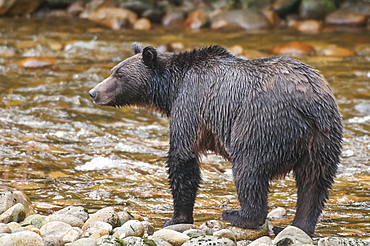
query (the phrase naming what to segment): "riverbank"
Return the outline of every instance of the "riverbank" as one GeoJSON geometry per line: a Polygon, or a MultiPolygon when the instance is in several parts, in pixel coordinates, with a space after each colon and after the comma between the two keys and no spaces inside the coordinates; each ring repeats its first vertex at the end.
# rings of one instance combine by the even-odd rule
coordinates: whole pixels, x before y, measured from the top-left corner
{"type": "MultiPolygon", "coordinates": [[[[256,230],[242,229],[228,225],[221,221],[211,220],[199,226],[184,224],[169,226],[163,229],[154,228],[149,219],[131,213],[122,208],[106,207],[90,214],[88,209],[78,206],[68,206],[47,216],[36,214],[29,198],[22,191],[2,192],[0,200],[0,246],[104,246],[113,245],[118,246],[125,245],[140,246],[138,245],[161,246],[223,245],[228,246],[247,246],[302,245],[337,246],[342,245],[361,246],[370,245],[370,241],[336,237],[317,238],[313,240],[300,229],[293,226],[288,226],[275,237],[272,232],[272,222],[268,221],[256,230]]],[[[282,209],[278,208],[275,213],[269,213],[270,220],[279,215],[282,209]]]]}
{"type": "Polygon", "coordinates": [[[41,0],[29,1],[14,0],[0,3],[0,16],[16,17],[20,16],[37,17],[50,17],[54,18],[61,17],[67,18],[86,19],[98,23],[102,26],[117,31],[131,29],[144,31],[149,30],[158,25],[164,28],[189,30],[198,31],[205,28],[210,28],[215,30],[256,29],[275,29],[288,28],[302,32],[332,32],[338,29],[349,28],[360,28],[369,29],[370,4],[368,1],[330,0],[321,1],[301,0],[250,1],[252,0],[228,1],[123,1],[105,0],[77,1],[63,0],[55,1],[51,0],[45,1],[41,0]]]}

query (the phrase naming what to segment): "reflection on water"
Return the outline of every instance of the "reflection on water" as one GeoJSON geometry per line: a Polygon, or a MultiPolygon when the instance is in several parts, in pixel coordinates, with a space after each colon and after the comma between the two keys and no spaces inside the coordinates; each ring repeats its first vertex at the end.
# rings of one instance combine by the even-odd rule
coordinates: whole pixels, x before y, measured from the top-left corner
{"type": "MultiPolygon", "coordinates": [[[[248,50],[267,53],[274,45],[296,40],[308,42],[317,49],[334,44],[356,51],[358,55],[351,57],[326,57],[321,55],[296,57],[320,70],[334,89],[343,118],[345,130],[342,164],[330,199],[317,229],[318,236],[334,235],[349,236],[357,238],[370,238],[370,165],[369,161],[370,151],[370,32],[365,30],[349,33],[300,34],[290,31],[240,31],[221,33],[204,30],[200,33],[155,30],[143,33],[130,31],[116,32],[96,28],[95,24],[65,20],[13,20],[1,19],[0,48],[0,115],[1,125],[0,160],[1,184],[25,190],[40,212],[47,213],[54,209],[72,204],[95,208],[114,205],[123,206],[149,217],[158,227],[170,216],[172,199],[168,188],[165,167],[165,158],[168,147],[168,120],[157,113],[135,108],[116,109],[99,107],[92,104],[87,91],[107,76],[112,66],[130,55],[131,42],[135,41],[156,46],[181,41],[187,49],[214,44],[219,44],[229,47],[237,44],[248,50]],[[17,62],[27,56],[50,57],[56,61],[57,67],[26,69],[18,66],[17,62]]],[[[230,164],[217,156],[211,154],[203,158],[203,183],[196,203],[195,218],[197,222],[220,217],[225,206],[238,207],[237,199],[230,171],[230,164]]],[[[289,224],[293,218],[296,195],[294,180],[289,175],[286,179],[273,182],[269,199],[271,207],[282,206],[288,210],[288,217],[278,223],[282,225],[289,224]]]]}

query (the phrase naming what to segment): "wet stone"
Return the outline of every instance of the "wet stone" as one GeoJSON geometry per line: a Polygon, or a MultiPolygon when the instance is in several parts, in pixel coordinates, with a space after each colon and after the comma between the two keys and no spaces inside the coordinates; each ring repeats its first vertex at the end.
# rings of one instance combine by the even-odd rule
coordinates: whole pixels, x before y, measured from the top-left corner
{"type": "Polygon", "coordinates": [[[135,246],[140,246],[145,245],[143,239],[139,237],[129,236],[131,237],[127,237],[123,239],[123,241],[124,245],[135,246]]]}
{"type": "Polygon", "coordinates": [[[349,246],[369,246],[370,244],[370,242],[367,242],[360,240],[348,238],[332,237],[324,237],[326,238],[321,238],[318,243],[318,246],[340,246],[344,245],[349,246]]]}
{"type": "Polygon", "coordinates": [[[144,229],[144,236],[146,236],[146,237],[153,234],[155,231],[155,229],[152,224],[147,221],[142,221],[141,224],[143,225],[144,229]]]}
{"type": "Polygon", "coordinates": [[[18,203],[20,203],[25,207],[26,217],[35,213],[30,200],[25,194],[24,192],[18,191],[6,191],[8,192],[3,192],[0,196],[0,214],[4,212],[13,206],[18,203]]]}
{"type": "Polygon", "coordinates": [[[207,234],[212,234],[216,231],[227,228],[226,227],[226,226],[223,222],[216,220],[211,220],[204,223],[200,226],[200,229],[204,230],[207,234]]]}
{"type": "Polygon", "coordinates": [[[223,237],[207,236],[200,236],[202,237],[193,238],[185,242],[182,246],[219,246],[236,246],[236,243],[230,239],[228,238],[223,237]]]}
{"type": "Polygon", "coordinates": [[[95,246],[96,244],[96,240],[91,238],[82,238],[70,244],[70,246],[95,246]]]}
{"type": "Polygon", "coordinates": [[[119,217],[117,213],[113,207],[107,207],[97,211],[97,212],[91,215],[90,216],[90,217],[85,223],[82,228],[83,232],[84,231],[88,228],[89,228],[90,224],[95,221],[101,221],[106,222],[110,224],[114,227],[120,226],[120,221],[119,217]]]}
{"type": "Polygon", "coordinates": [[[261,237],[255,240],[248,245],[250,246],[273,246],[273,243],[270,237],[266,236],[262,236],[264,237],[261,237]]]}
{"type": "Polygon", "coordinates": [[[153,234],[152,238],[158,238],[167,241],[173,245],[176,246],[182,245],[184,242],[190,239],[191,238],[184,234],[173,230],[167,229],[162,229],[157,231],[153,234]]]}
{"type": "Polygon", "coordinates": [[[117,240],[118,239],[110,235],[105,235],[107,236],[103,236],[96,241],[96,245],[99,246],[119,246],[123,245],[117,240]]]}
{"type": "Polygon", "coordinates": [[[10,233],[12,232],[9,226],[3,223],[0,223],[0,234],[3,233],[10,233]]]}
{"type": "Polygon", "coordinates": [[[45,57],[28,57],[23,59],[22,59],[17,63],[20,67],[25,68],[38,68],[54,66],[56,65],[56,63],[54,59],[45,57]]]}
{"type": "Polygon", "coordinates": [[[315,49],[310,45],[302,42],[297,41],[293,41],[283,45],[273,47],[272,52],[273,54],[278,55],[310,55],[315,53],[315,49]]]}
{"type": "Polygon", "coordinates": [[[115,231],[113,235],[114,236],[118,238],[124,238],[130,236],[142,237],[144,234],[144,227],[142,223],[140,221],[136,220],[132,220],[128,221],[120,227],[115,229],[115,231]]]}
{"type": "Polygon", "coordinates": [[[47,236],[43,238],[43,242],[45,245],[46,246],[63,246],[64,244],[63,240],[60,238],[59,238],[52,236],[47,236]]]}
{"type": "Polygon", "coordinates": [[[213,236],[220,237],[235,238],[235,236],[234,232],[228,229],[222,229],[213,233],[213,236]]]}
{"type": "Polygon", "coordinates": [[[128,221],[133,219],[133,216],[129,213],[126,211],[119,211],[118,213],[117,211],[118,218],[119,216],[119,221],[120,225],[122,225],[128,221]]]}
{"type": "Polygon", "coordinates": [[[326,16],[325,21],[326,24],[335,25],[365,25],[367,20],[367,19],[366,15],[359,13],[359,12],[347,9],[341,9],[331,13],[326,16]]]}
{"type": "Polygon", "coordinates": [[[174,224],[176,225],[171,225],[164,228],[164,229],[168,229],[173,230],[178,232],[182,232],[181,233],[187,230],[192,229],[196,229],[197,227],[195,225],[191,224],[174,224]]]}
{"type": "Polygon", "coordinates": [[[288,226],[277,235],[273,241],[274,245],[286,245],[289,241],[293,242],[290,244],[312,244],[313,242],[310,236],[308,236],[305,232],[298,228],[294,226],[288,226]]]}
{"type": "Polygon", "coordinates": [[[182,233],[190,237],[191,238],[193,238],[201,236],[206,236],[206,232],[202,230],[198,229],[190,229],[185,231],[182,233]]]}
{"type": "Polygon", "coordinates": [[[26,216],[25,208],[22,203],[18,203],[13,206],[0,215],[0,223],[6,223],[14,221],[15,222],[19,222],[24,220],[26,216]]]}
{"type": "Polygon", "coordinates": [[[63,242],[68,243],[76,241],[81,236],[83,232],[80,228],[76,227],[71,228],[62,238],[63,242]]]}
{"type": "Polygon", "coordinates": [[[41,236],[34,232],[26,231],[27,230],[19,232],[18,232],[7,235],[0,237],[0,246],[21,246],[19,245],[26,246],[44,246],[43,240],[42,240],[41,236]]]}
{"type": "Polygon", "coordinates": [[[43,237],[50,236],[58,237],[61,238],[72,228],[69,224],[59,221],[53,221],[43,225],[40,229],[40,232],[43,237]]]}
{"type": "Polygon", "coordinates": [[[270,219],[280,219],[284,217],[286,213],[286,210],[285,209],[281,207],[278,207],[272,210],[267,214],[267,218],[270,219]]]}
{"type": "Polygon", "coordinates": [[[268,221],[266,221],[263,225],[256,229],[244,229],[237,227],[231,226],[227,228],[232,231],[234,233],[236,240],[254,240],[263,236],[268,236],[269,234],[268,221]]]}
{"type": "Polygon", "coordinates": [[[94,221],[96,222],[92,222],[87,230],[84,232],[84,236],[87,237],[89,236],[98,230],[103,229],[107,231],[108,231],[108,235],[112,230],[112,225],[108,223],[100,221],[94,221]]]}
{"type": "Polygon", "coordinates": [[[151,28],[151,23],[149,19],[145,18],[141,18],[139,19],[134,23],[133,28],[133,29],[138,30],[150,30],[151,28]]]}
{"type": "Polygon", "coordinates": [[[33,214],[33,215],[28,216],[25,220],[21,222],[21,224],[22,226],[27,225],[33,225],[37,227],[37,228],[41,228],[44,223],[43,223],[45,219],[48,216],[45,216],[37,214],[33,214]]]}

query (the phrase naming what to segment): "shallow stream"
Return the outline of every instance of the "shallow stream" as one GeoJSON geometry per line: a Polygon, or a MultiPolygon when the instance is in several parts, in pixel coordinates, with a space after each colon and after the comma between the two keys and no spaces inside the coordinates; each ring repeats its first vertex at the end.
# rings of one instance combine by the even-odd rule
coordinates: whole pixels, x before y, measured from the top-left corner
{"type": "MultiPolygon", "coordinates": [[[[335,45],[355,51],[356,56],[342,57],[315,55],[294,57],[321,70],[333,88],[343,117],[344,131],[344,144],[342,161],[332,193],[316,231],[318,236],[341,236],[357,238],[370,238],[370,30],[351,30],[314,34],[304,34],[288,30],[247,31],[239,30],[224,32],[204,29],[200,32],[166,31],[159,28],[144,32],[130,31],[112,32],[85,21],[62,19],[0,19],[0,181],[3,186],[24,190],[31,199],[39,212],[47,214],[68,205],[81,205],[93,210],[107,206],[123,206],[148,218],[159,228],[171,215],[172,199],[168,188],[165,161],[168,145],[168,120],[157,113],[135,108],[119,109],[100,107],[93,104],[86,92],[110,74],[111,67],[131,55],[131,45],[134,41],[157,47],[161,45],[180,42],[187,49],[215,44],[219,44],[228,47],[239,45],[253,53],[269,55],[269,51],[273,46],[292,41],[308,42],[318,50],[335,45]],[[56,66],[42,68],[22,68],[18,62],[26,57],[47,57],[55,60],[56,66]]],[[[231,175],[230,163],[211,153],[202,159],[203,169],[203,182],[195,206],[195,219],[198,224],[210,219],[219,219],[225,206],[238,207],[237,199],[231,175]]],[[[288,215],[284,220],[276,221],[276,225],[285,226],[293,220],[296,197],[295,183],[292,176],[272,183],[269,204],[272,208],[280,206],[288,210],[288,215]]]]}

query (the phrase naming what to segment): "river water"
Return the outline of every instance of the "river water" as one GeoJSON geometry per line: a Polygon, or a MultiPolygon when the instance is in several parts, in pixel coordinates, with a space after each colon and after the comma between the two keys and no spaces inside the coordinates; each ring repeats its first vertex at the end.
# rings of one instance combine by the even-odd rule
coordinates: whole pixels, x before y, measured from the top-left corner
{"type": "MultiPolygon", "coordinates": [[[[159,228],[171,215],[172,199],[168,188],[165,161],[168,145],[168,120],[157,113],[137,108],[125,108],[119,109],[100,107],[93,104],[87,93],[95,85],[109,75],[111,67],[131,55],[130,47],[134,41],[153,46],[179,42],[187,49],[215,44],[231,47],[238,44],[252,53],[267,54],[273,46],[291,41],[302,41],[313,45],[317,51],[336,45],[355,51],[356,55],[349,57],[324,56],[319,52],[315,55],[294,57],[321,70],[333,88],[343,117],[344,137],[342,162],[329,200],[316,231],[318,236],[341,236],[357,238],[370,238],[370,134],[370,30],[351,30],[314,34],[304,34],[289,30],[248,31],[238,30],[225,32],[206,30],[194,32],[155,29],[144,32],[127,31],[113,32],[84,21],[63,19],[0,19],[0,175],[2,187],[9,187],[24,190],[31,199],[40,213],[46,214],[68,205],[81,205],[93,210],[108,206],[120,206],[149,218],[159,228]],[[18,62],[25,57],[48,57],[54,59],[56,66],[32,69],[20,67],[18,62]]],[[[196,203],[195,218],[197,225],[209,219],[220,219],[222,211],[226,206],[238,207],[237,199],[231,175],[230,163],[211,153],[202,159],[203,181],[196,203]]],[[[274,223],[280,226],[288,225],[293,220],[296,197],[295,182],[289,175],[286,179],[272,182],[269,204],[272,208],[280,206],[287,210],[287,217],[274,223]]]]}

